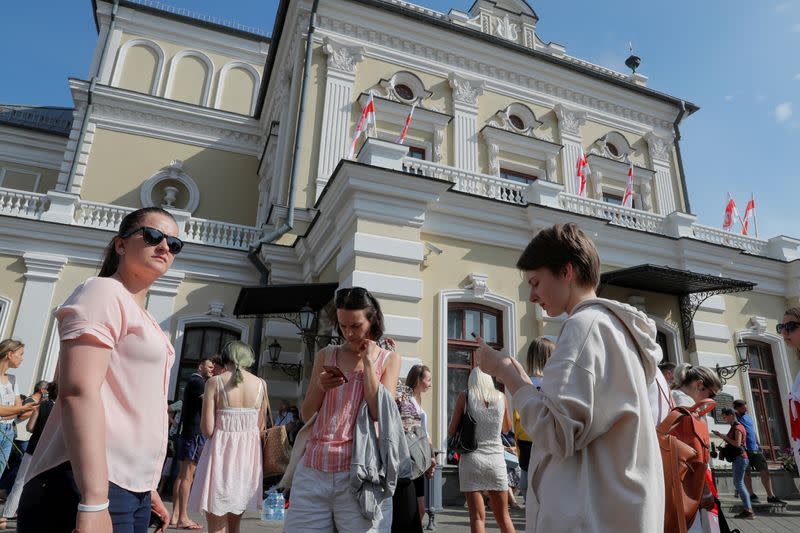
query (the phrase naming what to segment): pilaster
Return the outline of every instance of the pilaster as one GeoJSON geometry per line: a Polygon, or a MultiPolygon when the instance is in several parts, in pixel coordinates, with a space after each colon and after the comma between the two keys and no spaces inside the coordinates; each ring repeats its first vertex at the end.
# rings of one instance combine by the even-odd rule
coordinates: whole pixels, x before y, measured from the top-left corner
{"type": "Polygon", "coordinates": [[[18,391],[30,391],[38,368],[43,346],[43,337],[52,312],[52,300],[55,286],[59,279],[61,271],[68,260],[66,256],[29,252],[22,255],[26,267],[25,284],[19,306],[12,337],[21,341],[26,345],[26,355],[20,367],[13,371],[16,376],[18,391]]]}
{"type": "Polygon", "coordinates": [[[477,121],[478,109],[477,105],[478,97],[483,93],[484,81],[468,79],[451,72],[449,76],[449,82],[452,89],[454,124],[454,145],[455,167],[471,172],[478,172],[478,125],[477,121]]]}
{"type": "Polygon", "coordinates": [[[656,202],[658,206],[658,212],[663,215],[667,215],[677,210],[670,160],[670,154],[673,143],[672,139],[661,136],[653,132],[650,132],[644,136],[648,144],[649,153],[655,175],[655,188],[656,202]]]}
{"type": "Polygon", "coordinates": [[[563,178],[566,193],[576,195],[580,192],[575,171],[577,162],[579,160],[582,148],[582,141],[580,129],[586,120],[586,112],[569,108],[561,104],[557,104],[554,108],[558,120],[560,140],[559,141],[563,146],[561,153],[563,178]]]}

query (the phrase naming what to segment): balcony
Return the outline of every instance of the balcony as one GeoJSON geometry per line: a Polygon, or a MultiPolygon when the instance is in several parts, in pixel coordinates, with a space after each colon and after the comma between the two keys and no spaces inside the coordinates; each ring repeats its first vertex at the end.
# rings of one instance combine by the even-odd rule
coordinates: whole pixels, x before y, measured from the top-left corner
{"type": "Polygon", "coordinates": [[[710,243],[738,249],[749,254],[784,260],[792,260],[799,257],[797,250],[800,241],[781,236],[767,240],[738,234],[696,223],[696,216],[678,212],[663,215],[637,209],[627,208],[597,200],[565,193],[561,184],[540,180],[525,184],[496,176],[472,172],[429,161],[408,157],[406,147],[370,138],[360,152],[358,158],[360,162],[387,168],[394,168],[410,174],[440,179],[454,184],[453,190],[520,206],[536,204],[606,220],[609,224],[651,233],[679,238],[686,237],[710,243]]]}
{"type": "MultiPolygon", "coordinates": [[[[34,193],[9,189],[0,187],[0,215],[64,223],[77,226],[115,231],[124,217],[136,209],[83,200],[74,195],[53,191],[47,194],[34,193]]],[[[250,244],[259,238],[261,231],[254,227],[198,218],[184,215],[179,212],[175,214],[185,242],[214,246],[237,250],[247,250],[250,244]]]]}

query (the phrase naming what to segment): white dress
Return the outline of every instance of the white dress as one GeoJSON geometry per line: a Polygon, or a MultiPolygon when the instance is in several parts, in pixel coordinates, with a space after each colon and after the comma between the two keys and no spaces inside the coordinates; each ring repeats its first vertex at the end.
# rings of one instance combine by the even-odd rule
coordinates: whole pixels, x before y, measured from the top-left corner
{"type": "Polygon", "coordinates": [[[487,406],[481,402],[476,412],[472,412],[472,407],[468,406],[471,415],[476,422],[476,439],[478,447],[474,452],[462,454],[459,463],[460,492],[487,491],[508,491],[508,480],[501,435],[502,426],[505,409],[505,403],[502,397],[498,401],[487,406]]]}

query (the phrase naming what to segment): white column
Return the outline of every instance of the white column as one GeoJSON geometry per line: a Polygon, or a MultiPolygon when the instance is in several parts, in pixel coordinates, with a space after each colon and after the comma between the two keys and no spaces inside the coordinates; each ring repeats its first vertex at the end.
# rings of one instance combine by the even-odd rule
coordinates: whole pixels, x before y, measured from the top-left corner
{"type": "Polygon", "coordinates": [[[449,76],[449,82],[452,89],[453,98],[454,130],[454,145],[455,167],[471,172],[478,172],[478,146],[477,99],[483,93],[484,81],[466,79],[452,72],[449,76]]]}
{"type": "Polygon", "coordinates": [[[576,165],[582,149],[582,142],[580,128],[586,121],[586,116],[585,112],[574,110],[566,107],[558,103],[554,108],[558,121],[560,138],[560,142],[564,147],[561,151],[563,179],[566,193],[576,195],[579,191],[579,186],[576,175],[576,165]]]}
{"type": "MultiPolygon", "coordinates": [[[[185,276],[184,272],[176,271],[168,271],[165,275],[161,276],[151,287],[148,293],[146,308],[158,322],[163,331],[172,339],[170,335],[172,324],[172,320],[174,313],[174,302],[180,286],[185,276]]],[[[177,356],[174,361],[170,374],[170,388],[169,392],[170,398],[174,393],[174,387],[176,386],[179,366],[180,362],[177,356]]],[[[176,353],[179,353],[176,347],[176,353]]]]}
{"type": "Polygon", "coordinates": [[[13,331],[12,338],[22,341],[25,345],[25,356],[21,366],[13,371],[16,376],[18,390],[23,393],[30,391],[39,368],[39,364],[45,331],[49,323],[52,312],[52,299],[56,283],[64,266],[68,262],[67,257],[56,255],[29,252],[22,255],[26,268],[25,283],[13,331]]]}
{"type": "Polygon", "coordinates": [[[353,97],[353,87],[357,65],[363,57],[363,48],[345,46],[327,37],[324,43],[323,50],[327,56],[327,67],[324,105],[323,110],[316,193],[318,198],[340,160],[347,156],[351,134],[350,126],[353,97]]]}
{"type": "Polygon", "coordinates": [[[660,214],[667,215],[677,210],[673,178],[671,171],[670,154],[673,141],[669,139],[650,132],[645,137],[648,144],[650,157],[655,173],[655,190],[657,209],[660,214]]]}

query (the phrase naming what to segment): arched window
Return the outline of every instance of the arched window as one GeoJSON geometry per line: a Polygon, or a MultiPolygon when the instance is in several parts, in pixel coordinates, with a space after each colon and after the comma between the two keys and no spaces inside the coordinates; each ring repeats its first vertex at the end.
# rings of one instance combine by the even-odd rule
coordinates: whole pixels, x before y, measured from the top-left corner
{"type": "Polygon", "coordinates": [[[748,376],[753,401],[750,407],[750,415],[758,426],[759,442],[768,460],[776,461],[782,450],[789,447],[789,443],[786,430],[782,397],[779,387],[771,345],[762,342],[749,339],[744,341],[748,346],[748,358],[750,365],[748,376]]]}
{"type": "Polygon", "coordinates": [[[240,331],[219,325],[200,325],[196,326],[187,326],[184,332],[180,355],[180,362],[178,368],[178,380],[174,400],[182,399],[185,385],[189,378],[196,370],[200,358],[219,354],[227,342],[240,339],[240,331]]]}
{"type": "Polygon", "coordinates": [[[503,313],[499,310],[478,304],[453,302],[448,305],[447,332],[447,413],[452,414],[459,393],[466,390],[470,372],[476,365],[474,353],[478,346],[472,334],[480,336],[491,346],[498,349],[503,348],[503,313]]]}

